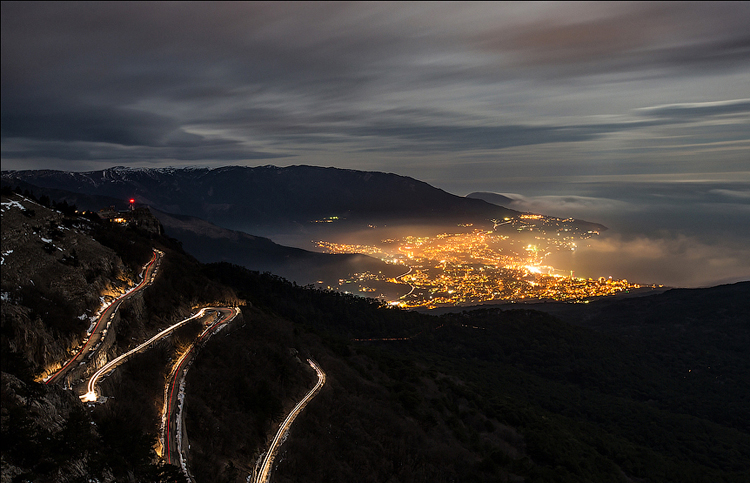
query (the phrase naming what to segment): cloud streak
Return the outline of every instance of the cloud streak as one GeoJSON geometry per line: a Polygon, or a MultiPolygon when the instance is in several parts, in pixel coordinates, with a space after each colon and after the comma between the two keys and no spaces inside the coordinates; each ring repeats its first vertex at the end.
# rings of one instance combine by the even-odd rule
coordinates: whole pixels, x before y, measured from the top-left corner
{"type": "Polygon", "coordinates": [[[730,100],[708,102],[671,104],[640,108],[636,112],[650,117],[669,118],[679,120],[683,119],[688,120],[700,119],[708,117],[727,115],[750,115],[750,99],[736,99],[730,100]]]}

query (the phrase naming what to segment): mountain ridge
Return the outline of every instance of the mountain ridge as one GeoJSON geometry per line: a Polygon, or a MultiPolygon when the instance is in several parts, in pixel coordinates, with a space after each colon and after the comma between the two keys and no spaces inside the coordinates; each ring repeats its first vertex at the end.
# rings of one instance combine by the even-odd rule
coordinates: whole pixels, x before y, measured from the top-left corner
{"type": "Polygon", "coordinates": [[[308,166],[277,167],[273,166],[248,167],[228,166],[213,169],[203,168],[138,169],[118,167],[86,172],[73,172],[45,170],[8,171],[1,174],[4,182],[22,181],[44,188],[64,189],[89,195],[105,195],[127,199],[133,197],[138,201],[169,213],[196,216],[230,228],[237,228],[237,217],[247,225],[283,222],[304,223],[328,216],[337,216],[351,219],[410,218],[429,218],[438,219],[499,217],[518,213],[485,202],[453,195],[416,179],[389,173],[308,166]]]}

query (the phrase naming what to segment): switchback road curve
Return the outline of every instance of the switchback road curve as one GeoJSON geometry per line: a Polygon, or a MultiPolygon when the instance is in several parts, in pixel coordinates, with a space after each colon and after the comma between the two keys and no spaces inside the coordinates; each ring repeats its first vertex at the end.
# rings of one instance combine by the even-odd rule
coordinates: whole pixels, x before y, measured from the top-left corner
{"type": "Polygon", "coordinates": [[[183,407],[180,400],[180,395],[184,393],[184,381],[189,367],[199,348],[213,334],[227,323],[235,318],[240,312],[240,308],[214,307],[202,309],[206,311],[217,311],[217,317],[214,322],[207,326],[175,363],[165,385],[164,403],[162,417],[161,437],[163,458],[169,464],[178,463],[187,478],[192,481],[188,471],[186,453],[182,446],[184,433],[183,416],[182,411],[183,407]]]}
{"type": "Polygon", "coordinates": [[[148,286],[153,282],[157,270],[163,257],[163,253],[159,250],[154,249],[152,258],[143,268],[141,282],[133,288],[113,301],[102,313],[96,323],[91,333],[79,351],[55,373],[44,381],[47,384],[65,380],[68,373],[79,364],[86,361],[88,356],[96,352],[103,341],[109,321],[113,318],[121,303],[148,286]]]}

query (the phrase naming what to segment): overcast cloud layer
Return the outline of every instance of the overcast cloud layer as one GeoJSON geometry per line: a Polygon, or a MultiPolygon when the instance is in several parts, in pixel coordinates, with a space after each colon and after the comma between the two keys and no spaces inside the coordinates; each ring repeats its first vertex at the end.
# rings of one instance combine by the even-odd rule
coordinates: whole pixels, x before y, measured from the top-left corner
{"type": "Polygon", "coordinates": [[[720,204],[737,218],[703,232],[683,213],[684,227],[670,228],[669,236],[740,235],[732,226],[749,225],[750,143],[750,3],[456,4],[296,4],[146,3],[2,4],[2,169],[45,169],[90,170],[119,165],[142,166],[308,164],[394,172],[415,177],[460,195],[479,190],[521,194],[518,204],[556,206],[550,196],[579,197],[560,202],[595,216],[637,212],[659,192],[674,193],[674,186],[687,187],[686,200],[709,212],[720,204]]]}

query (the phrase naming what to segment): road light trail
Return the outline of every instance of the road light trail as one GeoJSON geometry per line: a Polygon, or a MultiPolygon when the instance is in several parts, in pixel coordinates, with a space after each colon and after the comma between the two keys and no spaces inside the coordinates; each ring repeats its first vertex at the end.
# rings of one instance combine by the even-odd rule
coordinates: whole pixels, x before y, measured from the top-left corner
{"type": "MultiPolygon", "coordinates": [[[[399,301],[404,299],[413,293],[416,287],[413,285],[403,280],[401,280],[401,282],[410,286],[410,291],[407,293],[399,297],[399,301]]],[[[404,277],[408,275],[413,271],[413,267],[409,267],[408,271],[396,277],[394,277],[394,280],[398,281],[404,277]]],[[[398,302],[393,302],[390,304],[394,305],[398,305],[398,302]]]]}
{"type": "Polygon", "coordinates": [[[84,352],[92,341],[96,338],[101,342],[104,336],[103,332],[108,324],[102,325],[102,322],[113,317],[122,302],[131,296],[152,283],[154,279],[156,271],[163,256],[163,252],[159,250],[154,249],[152,258],[148,264],[143,267],[142,275],[142,279],[140,283],[116,299],[108,306],[103,310],[97,322],[86,341],[79,351],[65,364],[54,374],[46,379],[44,383],[49,384],[59,378],[71,368],[73,363],[81,358],[84,352]]]}
{"type": "Polygon", "coordinates": [[[306,360],[318,374],[318,381],[314,388],[301,400],[289,414],[279,428],[264,458],[263,463],[256,479],[256,483],[267,483],[270,476],[270,472],[283,435],[288,431],[291,425],[297,416],[320,390],[326,382],[326,375],[318,365],[317,363],[310,359],[306,360]]]}
{"type": "MultiPolygon", "coordinates": [[[[168,383],[165,387],[164,404],[162,413],[161,438],[163,457],[168,464],[172,464],[172,447],[177,452],[182,470],[188,480],[192,482],[192,477],[189,475],[182,445],[182,438],[179,431],[171,432],[171,426],[172,416],[180,391],[175,392],[175,388],[180,387],[184,382],[191,359],[195,355],[200,344],[206,341],[219,327],[235,318],[240,312],[239,308],[222,308],[209,308],[205,310],[215,310],[223,314],[216,321],[207,327],[202,332],[176,362],[167,379],[168,383]],[[174,446],[172,439],[176,439],[174,446]]],[[[181,429],[178,423],[182,417],[182,405],[178,405],[179,411],[175,419],[176,430],[181,429]]]]}
{"type": "Polygon", "coordinates": [[[84,401],[97,401],[96,386],[99,379],[122,363],[134,354],[139,352],[151,344],[159,340],[178,328],[192,320],[203,316],[209,308],[204,308],[195,314],[161,331],[145,342],[128,352],[121,355],[109,362],[95,373],[89,380],[87,386],[87,393],[79,397],[84,401]]]}

